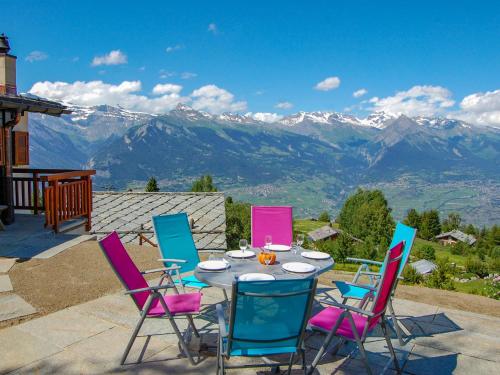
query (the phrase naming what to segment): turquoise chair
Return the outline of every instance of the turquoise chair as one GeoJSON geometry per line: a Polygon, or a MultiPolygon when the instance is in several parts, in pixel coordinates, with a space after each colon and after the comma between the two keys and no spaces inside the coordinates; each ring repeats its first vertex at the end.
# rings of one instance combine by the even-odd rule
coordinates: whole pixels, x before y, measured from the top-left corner
{"type": "Polygon", "coordinates": [[[317,279],[290,279],[286,280],[233,282],[229,325],[225,320],[223,307],[219,303],[216,307],[219,323],[219,335],[217,355],[217,369],[216,374],[225,374],[225,369],[232,368],[288,366],[289,375],[296,356],[300,354],[302,358],[302,368],[306,371],[303,341],[314,298],[317,283],[317,279]],[[233,357],[262,357],[284,354],[290,355],[289,361],[281,363],[267,363],[239,365],[226,365],[226,361],[233,357]]]}
{"type": "Polygon", "coordinates": [[[222,250],[197,250],[192,235],[187,213],[168,214],[167,215],[153,216],[152,221],[161,257],[160,261],[164,263],[165,267],[169,267],[175,264],[181,267],[174,282],[185,286],[200,289],[210,286],[198,280],[194,275],[183,276],[184,273],[193,272],[200,261],[199,252],[225,252],[222,250]]]}
{"type": "MultiPolygon", "coordinates": [[[[371,260],[352,258],[346,258],[351,262],[361,263],[361,264],[352,282],[334,281],[334,283],[342,295],[343,301],[344,305],[348,299],[355,299],[364,301],[368,296],[371,290],[376,287],[385,270],[386,263],[371,260]],[[370,279],[370,284],[360,284],[358,281],[361,276],[368,276],[370,279]],[[370,272],[369,267],[371,265],[381,266],[378,272],[370,272]]],[[[404,240],[405,244],[397,276],[401,279],[403,270],[409,258],[416,233],[416,229],[398,222],[396,226],[392,240],[389,248],[392,248],[404,240]]],[[[401,344],[403,345],[402,332],[397,322],[392,305],[392,297],[389,301],[389,309],[396,333],[401,344]]]]}

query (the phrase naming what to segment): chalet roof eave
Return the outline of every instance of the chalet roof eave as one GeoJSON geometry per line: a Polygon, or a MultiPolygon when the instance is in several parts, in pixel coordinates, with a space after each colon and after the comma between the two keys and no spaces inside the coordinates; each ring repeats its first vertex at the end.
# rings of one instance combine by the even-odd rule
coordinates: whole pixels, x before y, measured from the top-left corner
{"type": "Polygon", "coordinates": [[[6,109],[15,110],[19,112],[30,112],[41,113],[53,116],[59,116],[62,114],[68,114],[72,112],[65,106],[59,103],[39,98],[32,98],[16,95],[8,95],[0,94],[0,109],[6,109]]]}

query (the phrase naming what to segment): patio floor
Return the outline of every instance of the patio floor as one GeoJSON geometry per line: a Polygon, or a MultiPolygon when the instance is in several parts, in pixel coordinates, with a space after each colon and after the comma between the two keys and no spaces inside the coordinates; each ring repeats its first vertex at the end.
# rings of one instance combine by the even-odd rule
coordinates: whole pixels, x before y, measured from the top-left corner
{"type": "MultiPolygon", "coordinates": [[[[214,344],[217,330],[212,304],[222,301],[222,292],[214,287],[203,291],[204,313],[194,320],[202,335],[201,343],[192,341],[193,348],[201,348],[202,361],[196,366],[190,365],[187,359],[180,357],[176,337],[167,321],[159,320],[147,321],[124,366],[119,365],[120,357],[138,318],[137,310],[128,296],[113,294],[8,328],[0,330],[0,373],[24,374],[29,373],[45,374],[54,373],[77,374],[112,373],[171,374],[215,374],[215,351],[214,344]],[[146,349],[141,363],[136,363],[148,334],[153,335],[146,349]]],[[[500,366],[500,319],[488,316],[437,307],[405,300],[396,300],[394,306],[404,325],[413,334],[408,343],[402,348],[395,339],[392,339],[405,374],[444,374],[497,373],[500,366]]],[[[358,353],[351,345],[334,357],[327,355],[316,371],[320,374],[348,374],[363,373],[364,369],[358,353]]],[[[366,346],[374,374],[382,372],[389,356],[385,343],[379,332],[374,332],[366,346]]],[[[322,339],[320,335],[313,335],[306,340],[308,363],[312,360],[322,339]]],[[[335,296],[335,291],[321,285],[319,295],[326,293],[335,296]]],[[[241,374],[253,374],[268,370],[232,370],[241,374]]],[[[185,320],[179,319],[181,329],[186,326],[185,320]]],[[[297,366],[293,373],[302,373],[297,366]]],[[[386,373],[394,373],[390,368],[386,373]]]]}
{"type": "Polygon", "coordinates": [[[45,219],[43,215],[37,215],[17,213],[14,224],[6,225],[4,231],[0,231],[0,257],[21,258],[36,258],[45,259],[55,255],[77,244],[90,239],[92,236],[84,233],[83,229],[79,229],[65,233],[54,234],[53,230],[44,228],[45,219]]]}

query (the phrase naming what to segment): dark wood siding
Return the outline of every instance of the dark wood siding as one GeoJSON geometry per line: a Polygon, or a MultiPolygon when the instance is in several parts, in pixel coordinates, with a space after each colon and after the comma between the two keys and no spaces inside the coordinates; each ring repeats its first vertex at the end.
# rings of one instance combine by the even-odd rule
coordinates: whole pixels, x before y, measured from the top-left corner
{"type": "Polygon", "coordinates": [[[15,131],[13,132],[14,138],[14,165],[18,166],[19,165],[29,165],[29,132],[15,131]]]}

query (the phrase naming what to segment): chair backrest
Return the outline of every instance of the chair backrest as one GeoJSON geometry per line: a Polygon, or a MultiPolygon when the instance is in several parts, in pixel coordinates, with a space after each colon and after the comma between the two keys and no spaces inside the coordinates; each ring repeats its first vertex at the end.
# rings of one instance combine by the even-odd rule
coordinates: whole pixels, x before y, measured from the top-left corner
{"type": "Polygon", "coordinates": [[[381,315],[385,312],[389,299],[396,284],[399,269],[402,259],[403,250],[405,246],[405,242],[401,241],[387,252],[386,258],[384,262],[385,266],[384,272],[381,277],[381,280],[378,286],[375,300],[372,307],[372,311],[375,315],[375,318],[371,319],[369,323],[369,330],[380,320],[381,315]]]}
{"type": "Polygon", "coordinates": [[[293,208],[290,206],[251,206],[251,239],[252,247],[261,247],[265,245],[265,235],[271,235],[273,244],[290,245],[293,240],[293,208]]]}
{"type": "MultiPolygon", "coordinates": [[[[395,229],[389,249],[391,249],[404,240],[405,245],[404,246],[402,257],[400,265],[398,272],[398,276],[401,276],[404,268],[408,260],[416,234],[416,229],[408,226],[400,222],[398,222],[395,229]]],[[[384,274],[385,261],[380,270],[380,274],[384,274]]]]}
{"type": "MultiPolygon", "coordinates": [[[[179,213],[157,216],[153,216],[152,220],[160,254],[162,258],[168,258],[181,259],[188,262],[178,265],[181,266],[181,272],[189,272],[194,270],[200,261],[199,255],[194,242],[189,223],[188,217],[186,213],[179,213]]],[[[171,264],[164,264],[168,267],[171,264]]]]}
{"type": "Polygon", "coordinates": [[[289,280],[234,282],[232,290],[231,309],[231,320],[229,325],[228,352],[239,351],[241,355],[250,354],[259,355],[259,351],[282,349],[286,352],[295,352],[295,349],[301,345],[305,329],[310,313],[317,283],[317,279],[295,279],[289,280]]]}
{"type": "MultiPolygon", "coordinates": [[[[108,235],[99,241],[99,244],[110,265],[126,290],[131,290],[149,287],[148,286],[147,282],[130,257],[116,232],[113,232],[108,235]]],[[[143,307],[150,293],[151,292],[145,291],[131,295],[140,311],[143,307]]]]}

